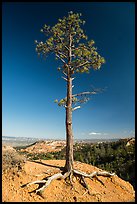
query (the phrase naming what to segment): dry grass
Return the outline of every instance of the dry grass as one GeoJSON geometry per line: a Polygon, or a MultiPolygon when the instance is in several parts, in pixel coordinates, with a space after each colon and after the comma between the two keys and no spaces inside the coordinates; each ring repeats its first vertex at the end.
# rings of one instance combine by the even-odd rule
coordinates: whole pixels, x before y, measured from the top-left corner
{"type": "Polygon", "coordinates": [[[20,170],[25,163],[26,159],[23,155],[19,155],[19,153],[17,153],[15,149],[9,146],[3,146],[2,149],[2,172],[5,172],[5,170],[10,170],[12,168],[17,168],[17,170],[20,170]]]}

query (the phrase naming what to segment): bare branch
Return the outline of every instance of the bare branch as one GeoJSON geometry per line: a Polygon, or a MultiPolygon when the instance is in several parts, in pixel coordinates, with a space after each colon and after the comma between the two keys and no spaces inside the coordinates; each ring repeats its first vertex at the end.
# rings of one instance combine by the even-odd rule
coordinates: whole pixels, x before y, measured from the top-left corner
{"type": "Polygon", "coordinates": [[[73,111],[77,109],[81,108],[81,106],[76,106],[78,107],[75,107],[71,110],[73,111]]]}
{"type": "Polygon", "coordinates": [[[63,71],[63,73],[66,77],[68,75],[63,71]]]}
{"type": "Polygon", "coordinates": [[[66,59],[67,57],[67,56],[61,52],[59,50],[58,53],[59,54],[65,57],[66,59]]]}
{"type": "Polygon", "coordinates": [[[62,76],[63,79],[67,81],[68,81],[68,79],[62,76]]]}
{"type": "Polygon", "coordinates": [[[89,63],[89,61],[87,61],[75,67],[75,69],[76,69],[89,63]]]}
{"type": "Polygon", "coordinates": [[[97,92],[93,91],[91,92],[84,92],[72,95],[72,97],[80,96],[85,95],[97,94],[95,93],[97,92]]]}
{"type": "Polygon", "coordinates": [[[66,64],[65,60],[61,58],[57,53],[56,56],[65,64],[66,64]]]}
{"type": "Polygon", "coordinates": [[[73,80],[76,78],[74,77],[75,78],[70,78],[73,80]]]}

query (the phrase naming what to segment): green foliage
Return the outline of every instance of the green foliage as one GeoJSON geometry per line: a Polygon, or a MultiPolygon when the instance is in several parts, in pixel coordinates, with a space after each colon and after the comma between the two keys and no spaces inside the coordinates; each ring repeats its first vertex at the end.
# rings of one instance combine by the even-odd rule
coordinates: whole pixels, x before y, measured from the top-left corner
{"type": "Polygon", "coordinates": [[[126,141],[118,140],[120,141],[114,142],[102,143],[96,144],[90,145],[92,144],[86,144],[78,149],[78,147],[76,152],[74,152],[74,159],[77,160],[94,165],[105,170],[114,172],[123,179],[129,181],[134,187],[135,185],[135,144],[128,146],[126,146],[126,141]]]}
{"type": "Polygon", "coordinates": [[[71,71],[72,71],[71,74],[78,73],[89,73],[89,69],[92,67],[94,69],[100,69],[101,65],[105,63],[105,59],[98,54],[97,49],[98,48],[94,47],[95,42],[92,40],[87,41],[88,38],[85,33],[82,27],[85,23],[85,21],[81,19],[82,14],[78,13],[74,13],[70,10],[67,17],[64,17],[60,19],[58,19],[58,21],[55,25],[51,27],[45,24],[41,30],[41,32],[45,34],[46,38],[46,42],[39,42],[35,39],[36,49],[37,55],[46,56],[50,53],[54,53],[56,58],[61,60],[63,64],[62,68],[58,69],[59,71],[63,70],[61,71],[67,72],[66,65],[68,66],[71,71]],[[72,57],[71,64],[68,65],[68,61],[70,48],[71,47],[72,57]],[[70,46],[70,37],[72,42],[70,47],[70,46]]]}
{"type": "Polygon", "coordinates": [[[67,98],[63,98],[65,99],[61,99],[59,102],[56,98],[56,100],[53,101],[59,105],[57,106],[65,106],[66,104],[67,98]]]}

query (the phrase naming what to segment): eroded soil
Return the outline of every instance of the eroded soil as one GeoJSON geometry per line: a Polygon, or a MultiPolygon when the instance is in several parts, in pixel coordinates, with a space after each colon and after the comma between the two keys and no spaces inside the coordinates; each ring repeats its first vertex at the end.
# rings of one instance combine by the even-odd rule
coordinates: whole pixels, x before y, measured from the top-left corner
{"type": "MultiPolygon", "coordinates": [[[[130,183],[123,180],[116,175],[112,178],[99,176],[99,178],[103,181],[104,185],[100,182],[94,178],[93,179],[85,178],[86,181],[89,186],[90,190],[90,196],[86,191],[84,187],[79,182],[78,178],[74,177],[73,180],[73,184],[74,188],[63,180],[56,180],[52,182],[45,190],[42,197],[33,192],[39,185],[37,184],[33,184],[29,186],[22,188],[22,185],[32,181],[44,179],[45,177],[50,176],[58,172],[61,172],[61,167],[64,167],[65,161],[63,160],[42,160],[33,162],[29,161],[25,161],[21,164],[20,169],[17,165],[13,168],[5,169],[4,168],[2,176],[2,201],[5,202],[65,202],[126,202],[130,201],[134,202],[135,198],[135,191],[130,183]]],[[[91,165],[79,162],[74,162],[74,168],[83,172],[90,173],[94,171],[99,171],[100,169],[91,165]]]]}

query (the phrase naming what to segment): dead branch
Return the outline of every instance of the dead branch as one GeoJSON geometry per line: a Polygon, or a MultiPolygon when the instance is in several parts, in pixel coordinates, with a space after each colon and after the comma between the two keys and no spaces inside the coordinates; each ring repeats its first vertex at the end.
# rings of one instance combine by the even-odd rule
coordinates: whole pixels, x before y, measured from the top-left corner
{"type": "Polygon", "coordinates": [[[81,106],[76,106],[78,107],[75,107],[71,110],[73,111],[77,109],[81,108],[81,106]]]}
{"type": "Polygon", "coordinates": [[[76,94],[72,95],[72,97],[80,96],[84,95],[88,95],[95,94],[98,92],[92,91],[93,92],[86,91],[88,92],[83,92],[76,94]]]}
{"type": "Polygon", "coordinates": [[[65,64],[66,64],[65,60],[61,58],[57,53],[56,56],[65,64]]]}
{"type": "Polygon", "coordinates": [[[63,71],[63,73],[66,77],[68,75],[63,71]]]}
{"type": "Polygon", "coordinates": [[[68,81],[68,79],[62,76],[63,79],[67,81],[68,81]]]}

